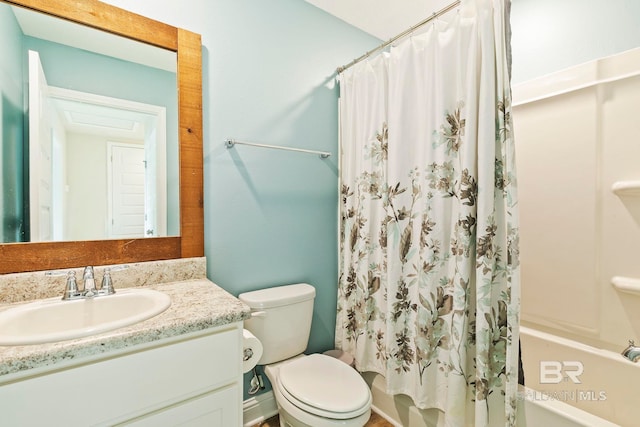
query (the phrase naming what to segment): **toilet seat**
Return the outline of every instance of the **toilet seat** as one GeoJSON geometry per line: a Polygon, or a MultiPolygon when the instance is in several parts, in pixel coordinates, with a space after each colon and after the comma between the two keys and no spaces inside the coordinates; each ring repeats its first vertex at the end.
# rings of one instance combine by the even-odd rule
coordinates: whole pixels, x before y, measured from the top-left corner
{"type": "Polygon", "coordinates": [[[337,359],[321,354],[314,354],[289,362],[280,367],[278,378],[280,389],[284,397],[297,407],[310,413],[323,417],[337,419],[347,419],[356,417],[369,410],[372,398],[370,391],[366,383],[354,369],[337,359]]]}

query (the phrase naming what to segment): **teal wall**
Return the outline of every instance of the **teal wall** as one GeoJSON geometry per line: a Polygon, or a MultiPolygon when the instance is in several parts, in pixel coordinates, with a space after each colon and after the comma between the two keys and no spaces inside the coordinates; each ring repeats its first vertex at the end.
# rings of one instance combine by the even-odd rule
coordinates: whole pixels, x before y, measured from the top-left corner
{"type": "Polygon", "coordinates": [[[114,4],[202,35],[204,87],[205,245],[209,278],[233,294],[276,285],[304,282],[314,285],[317,291],[309,350],[315,352],[333,348],[337,290],[337,178],[338,92],[334,72],[336,68],[378,44],[379,40],[367,35],[301,0],[193,0],[186,3],[177,0],[145,1],[108,0],[114,4]],[[330,151],[334,154],[327,160],[320,160],[318,156],[241,146],[231,149],[224,148],[223,141],[227,138],[302,148],[330,151]]]}
{"type": "MultiPolygon", "coordinates": [[[[179,219],[179,178],[178,157],[178,135],[177,86],[175,73],[146,66],[31,37],[25,37],[23,57],[25,73],[28,69],[28,59],[27,50],[38,50],[48,85],[84,92],[166,107],[167,127],[167,198],[168,202],[167,235],[178,235],[180,230],[179,219]]],[[[25,82],[29,76],[25,74],[25,82]]]]}
{"type": "Polygon", "coordinates": [[[212,79],[211,92],[206,95],[210,101],[209,139],[205,149],[206,198],[205,213],[206,253],[211,280],[235,293],[282,284],[307,282],[315,286],[317,291],[309,351],[321,351],[333,347],[337,288],[337,182],[338,88],[335,82],[334,69],[377,44],[377,40],[299,0],[266,1],[214,1],[215,7],[211,14],[212,39],[204,41],[208,58],[208,72],[212,79]],[[230,137],[257,142],[333,152],[329,159],[321,160],[318,156],[239,146],[230,150],[223,147],[223,140],[230,137]]]}
{"type": "Polygon", "coordinates": [[[23,143],[24,135],[24,109],[23,100],[21,51],[22,47],[22,33],[9,6],[5,4],[0,4],[0,69],[0,188],[2,192],[0,199],[0,242],[18,242],[24,240],[25,225],[24,198],[25,193],[24,168],[24,147],[23,143]]]}
{"type": "Polygon", "coordinates": [[[511,22],[512,26],[513,71],[512,79],[515,84],[569,67],[640,46],[640,0],[512,0],[511,22]]]}

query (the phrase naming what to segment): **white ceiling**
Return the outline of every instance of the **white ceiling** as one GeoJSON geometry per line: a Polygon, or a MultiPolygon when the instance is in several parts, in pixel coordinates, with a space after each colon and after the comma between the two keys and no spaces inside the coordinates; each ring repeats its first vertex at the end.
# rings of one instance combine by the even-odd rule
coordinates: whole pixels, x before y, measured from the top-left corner
{"type": "Polygon", "coordinates": [[[356,27],[382,40],[386,41],[423,20],[435,12],[452,3],[454,0],[304,0],[356,27]]]}

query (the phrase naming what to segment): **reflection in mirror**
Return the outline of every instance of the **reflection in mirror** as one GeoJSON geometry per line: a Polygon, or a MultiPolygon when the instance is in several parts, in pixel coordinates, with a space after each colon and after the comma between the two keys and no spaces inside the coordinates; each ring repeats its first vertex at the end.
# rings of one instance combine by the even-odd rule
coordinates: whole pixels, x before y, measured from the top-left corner
{"type": "Polygon", "coordinates": [[[2,191],[0,202],[0,242],[95,240],[180,235],[179,203],[178,128],[176,66],[175,53],[38,13],[0,3],[0,78],[1,114],[0,187],[2,191]]]}

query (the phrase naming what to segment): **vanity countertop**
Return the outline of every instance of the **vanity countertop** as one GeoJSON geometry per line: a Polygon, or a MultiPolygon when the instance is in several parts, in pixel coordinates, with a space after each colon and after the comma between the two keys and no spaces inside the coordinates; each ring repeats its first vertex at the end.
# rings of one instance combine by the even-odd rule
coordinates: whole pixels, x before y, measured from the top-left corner
{"type": "MultiPolygon", "coordinates": [[[[155,341],[242,321],[250,317],[250,308],[227,292],[207,279],[193,279],[147,286],[147,288],[163,292],[170,296],[172,301],[171,306],[164,312],[150,319],[132,325],[107,332],[82,338],[51,343],[20,346],[0,346],[0,383],[3,375],[27,373],[28,370],[38,371],[56,364],[72,362],[76,359],[95,357],[110,352],[126,350],[128,347],[150,343],[155,341]]],[[[0,305],[1,310],[15,304],[0,305]]]]}

